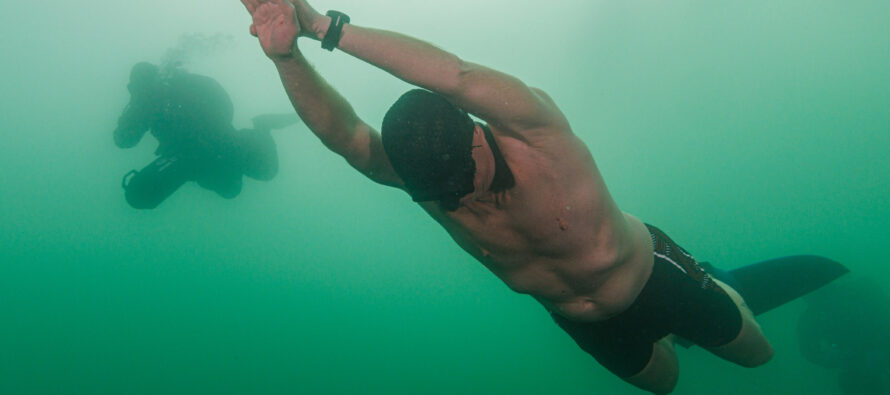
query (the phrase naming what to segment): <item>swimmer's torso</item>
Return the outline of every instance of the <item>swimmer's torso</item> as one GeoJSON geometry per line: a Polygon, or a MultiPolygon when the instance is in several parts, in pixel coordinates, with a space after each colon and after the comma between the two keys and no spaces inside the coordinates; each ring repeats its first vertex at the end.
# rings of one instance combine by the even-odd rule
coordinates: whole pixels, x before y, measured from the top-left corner
{"type": "Polygon", "coordinates": [[[651,271],[652,263],[652,249],[648,230],[639,220],[620,211],[610,196],[592,157],[583,143],[570,133],[551,135],[539,141],[523,142],[495,131],[498,144],[516,180],[516,185],[507,191],[467,201],[455,212],[445,213],[433,205],[424,204],[428,212],[442,224],[459,245],[485,265],[514,291],[531,295],[553,312],[574,320],[585,321],[603,320],[626,309],[642,288],[651,271]]]}

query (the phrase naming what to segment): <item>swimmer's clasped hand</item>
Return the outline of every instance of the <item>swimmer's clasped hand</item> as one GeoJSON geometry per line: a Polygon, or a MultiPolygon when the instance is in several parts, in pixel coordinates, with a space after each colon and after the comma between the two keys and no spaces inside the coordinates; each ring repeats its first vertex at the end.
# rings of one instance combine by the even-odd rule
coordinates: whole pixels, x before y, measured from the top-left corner
{"type": "Polygon", "coordinates": [[[253,18],[253,22],[250,28],[250,33],[258,38],[265,53],[271,59],[276,60],[288,58],[296,51],[296,38],[301,34],[301,27],[293,4],[286,0],[241,0],[253,18]]]}

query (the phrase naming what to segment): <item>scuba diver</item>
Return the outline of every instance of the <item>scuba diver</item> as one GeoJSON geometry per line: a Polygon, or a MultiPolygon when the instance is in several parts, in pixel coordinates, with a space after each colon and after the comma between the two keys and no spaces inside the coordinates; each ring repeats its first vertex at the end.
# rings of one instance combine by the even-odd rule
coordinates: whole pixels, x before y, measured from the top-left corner
{"type": "Polygon", "coordinates": [[[833,284],[808,298],[808,306],[798,319],[798,338],[801,354],[809,361],[822,367],[839,370],[838,384],[842,394],[890,394],[890,339],[886,336],[890,331],[890,298],[878,283],[864,278],[855,278],[833,284]]]}
{"type": "Polygon", "coordinates": [[[155,153],[158,158],[141,170],[128,172],[122,182],[127,203],[135,209],[154,209],[186,182],[193,181],[203,188],[216,192],[219,196],[229,199],[236,197],[242,189],[242,176],[264,181],[271,180],[278,172],[278,158],[275,143],[269,131],[297,123],[297,115],[264,115],[253,118],[253,129],[237,130],[233,127],[233,105],[228,95],[219,83],[211,78],[186,72],[176,65],[162,68],[147,62],[140,62],[132,67],[128,88],[131,98],[119,119],[114,135],[114,143],[121,148],[135,147],[149,129],[159,143],[155,153]]]}

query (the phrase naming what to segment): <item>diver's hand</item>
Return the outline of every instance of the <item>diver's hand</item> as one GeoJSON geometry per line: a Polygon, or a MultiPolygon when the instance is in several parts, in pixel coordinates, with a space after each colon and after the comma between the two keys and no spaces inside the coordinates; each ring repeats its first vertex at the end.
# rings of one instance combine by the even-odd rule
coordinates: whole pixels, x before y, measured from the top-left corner
{"type": "Polygon", "coordinates": [[[301,32],[301,26],[296,14],[294,6],[289,0],[241,0],[253,18],[253,22],[250,28],[250,33],[258,38],[265,53],[272,60],[284,59],[290,57],[295,47],[295,40],[301,32]]]}
{"type": "Polygon", "coordinates": [[[304,0],[291,0],[296,10],[296,13],[300,24],[304,27],[303,31],[303,35],[320,40],[326,32],[330,24],[330,19],[331,18],[319,13],[304,0]]]}

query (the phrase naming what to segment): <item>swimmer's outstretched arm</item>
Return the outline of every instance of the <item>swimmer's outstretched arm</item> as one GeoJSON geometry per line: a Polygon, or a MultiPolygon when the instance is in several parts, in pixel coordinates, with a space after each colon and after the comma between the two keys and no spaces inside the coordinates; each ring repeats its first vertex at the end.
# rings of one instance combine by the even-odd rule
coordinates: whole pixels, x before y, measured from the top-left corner
{"type": "Polygon", "coordinates": [[[358,117],[350,104],[314,70],[296,45],[296,37],[302,33],[292,4],[285,0],[260,1],[256,0],[241,0],[253,17],[251,33],[258,37],[265,53],[275,63],[286,91],[295,109],[303,121],[328,148],[344,157],[351,165],[371,179],[382,184],[401,188],[403,183],[393,170],[385,154],[379,133],[358,117]]]}
{"type": "MultiPolygon", "coordinates": [[[[509,130],[520,131],[554,124],[565,119],[547,95],[539,90],[530,88],[520,80],[510,75],[464,60],[453,54],[424,41],[399,33],[347,24],[343,28],[338,48],[347,53],[380,68],[409,83],[441,94],[463,109],[485,120],[505,127],[509,130]]],[[[299,18],[306,31],[303,35],[319,40],[324,38],[330,25],[330,18],[317,12],[304,0],[293,0],[299,18]]]]}
{"type": "MultiPolygon", "coordinates": [[[[439,93],[467,111],[483,119],[512,131],[520,132],[550,126],[566,126],[567,122],[555,105],[542,91],[531,88],[515,77],[480,65],[465,61],[453,54],[426,42],[398,33],[346,24],[343,28],[338,49],[380,68],[409,83],[439,93]]],[[[317,12],[304,0],[292,0],[300,24],[303,28],[299,34],[318,40],[324,39],[330,24],[330,18],[317,12]]],[[[242,0],[249,8],[262,6],[267,3],[288,2],[284,0],[242,0]]]]}

